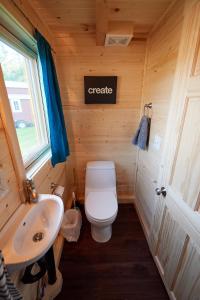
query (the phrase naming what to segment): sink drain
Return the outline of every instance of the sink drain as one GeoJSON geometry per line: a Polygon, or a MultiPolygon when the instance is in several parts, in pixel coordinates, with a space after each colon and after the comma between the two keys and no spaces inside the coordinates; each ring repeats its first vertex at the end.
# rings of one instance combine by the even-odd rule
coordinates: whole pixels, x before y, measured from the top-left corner
{"type": "Polygon", "coordinates": [[[39,232],[35,234],[34,234],[33,238],[32,238],[34,242],[36,242],[41,241],[44,237],[44,233],[43,232],[39,232]]]}

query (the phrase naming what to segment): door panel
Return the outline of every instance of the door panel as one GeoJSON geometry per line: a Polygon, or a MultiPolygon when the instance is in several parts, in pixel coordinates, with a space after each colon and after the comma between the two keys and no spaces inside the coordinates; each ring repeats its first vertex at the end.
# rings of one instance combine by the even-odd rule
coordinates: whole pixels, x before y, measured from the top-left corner
{"type": "Polygon", "coordinates": [[[143,212],[140,212],[144,215],[144,219],[146,222],[146,227],[149,228],[151,223],[152,218],[153,214],[154,206],[153,200],[152,202],[151,199],[154,199],[154,192],[155,188],[152,182],[150,186],[150,184],[148,180],[148,176],[145,175],[147,174],[142,174],[139,169],[137,174],[137,178],[138,178],[137,182],[136,191],[138,197],[137,198],[142,200],[138,205],[140,209],[143,212]]]}
{"type": "Polygon", "coordinates": [[[176,299],[187,300],[199,300],[200,298],[200,267],[199,269],[200,263],[200,252],[198,247],[192,242],[191,241],[188,245],[185,255],[184,262],[181,267],[173,292],[176,298],[176,299]]]}
{"type": "Polygon", "coordinates": [[[165,203],[161,196],[159,197],[157,197],[156,208],[152,224],[150,232],[149,242],[151,249],[152,252],[155,256],[157,247],[159,235],[164,218],[165,213],[165,203]]]}
{"type": "Polygon", "coordinates": [[[172,217],[169,210],[166,207],[164,221],[161,232],[159,237],[158,246],[156,253],[156,256],[162,268],[164,277],[168,286],[171,287],[173,282],[174,278],[182,253],[185,244],[187,240],[187,235],[184,231],[179,225],[172,217]]]}
{"type": "Polygon", "coordinates": [[[157,201],[153,222],[150,232],[150,244],[157,263],[169,292],[173,299],[182,300],[200,300],[200,195],[200,85],[200,0],[185,0],[185,7],[184,24],[176,78],[173,91],[172,102],[168,124],[168,138],[166,142],[162,163],[164,167],[159,176],[160,180],[158,188],[165,187],[167,191],[166,197],[160,195],[157,201]]]}
{"type": "Polygon", "coordinates": [[[190,207],[195,209],[198,201],[200,174],[200,125],[199,127],[200,119],[200,97],[191,97],[186,100],[185,110],[183,118],[183,126],[178,143],[177,152],[174,158],[174,163],[173,170],[171,175],[170,184],[172,189],[176,192],[181,199],[187,203],[190,207]]]}

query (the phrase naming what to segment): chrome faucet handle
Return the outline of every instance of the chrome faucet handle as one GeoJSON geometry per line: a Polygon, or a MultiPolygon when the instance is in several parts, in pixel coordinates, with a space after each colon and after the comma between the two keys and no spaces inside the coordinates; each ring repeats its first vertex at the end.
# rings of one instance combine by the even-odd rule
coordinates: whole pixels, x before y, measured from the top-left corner
{"type": "Polygon", "coordinates": [[[32,187],[30,188],[35,188],[35,187],[34,183],[32,179],[26,179],[26,184],[28,188],[32,187]]]}
{"type": "Polygon", "coordinates": [[[50,187],[52,190],[56,190],[54,189],[59,185],[57,184],[56,184],[53,182],[52,181],[50,187]]]}

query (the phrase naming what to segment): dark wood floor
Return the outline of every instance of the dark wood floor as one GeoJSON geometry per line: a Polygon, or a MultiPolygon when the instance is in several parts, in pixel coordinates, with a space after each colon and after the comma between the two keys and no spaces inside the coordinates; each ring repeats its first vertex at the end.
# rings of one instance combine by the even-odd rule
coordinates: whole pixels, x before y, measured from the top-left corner
{"type": "Polygon", "coordinates": [[[90,226],[83,213],[83,224],[79,241],[76,243],[69,243],[65,242],[62,256],[60,264],[60,270],[63,276],[63,286],[62,291],[56,299],[83,300],[166,300],[169,299],[150,253],[137,215],[133,208],[133,205],[125,204],[119,206],[119,210],[117,218],[113,226],[113,234],[110,241],[103,244],[93,241],[90,234],[90,226]]]}

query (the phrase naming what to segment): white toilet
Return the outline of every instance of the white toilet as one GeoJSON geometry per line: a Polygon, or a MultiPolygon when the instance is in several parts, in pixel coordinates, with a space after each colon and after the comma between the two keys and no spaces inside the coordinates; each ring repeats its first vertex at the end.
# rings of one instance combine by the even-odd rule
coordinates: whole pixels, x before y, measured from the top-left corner
{"type": "Polygon", "coordinates": [[[118,210],[118,206],[116,190],[116,178],[115,167],[114,162],[110,161],[95,161],[87,163],[86,172],[85,195],[85,210],[86,216],[88,220],[91,224],[91,234],[94,240],[98,242],[107,242],[111,238],[112,232],[112,224],[116,218],[118,210]]]}

